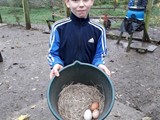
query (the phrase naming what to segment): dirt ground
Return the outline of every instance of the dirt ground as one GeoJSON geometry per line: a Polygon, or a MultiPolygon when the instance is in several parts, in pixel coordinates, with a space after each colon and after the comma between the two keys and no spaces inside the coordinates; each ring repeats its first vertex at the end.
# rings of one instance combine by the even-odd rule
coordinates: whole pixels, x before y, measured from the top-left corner
{"type": "MultiPolygon", "coordinates": [[[[37,29],[27,30],[26,31],[24,27],[20,26],[7,25],[7,26],[0,27],[0,50],[2,54],[4,61],[0,63],[0,119],[5,120],[15,112],[20,110],[45,98],[46,98],[46,93],[49,82],[49,73],[50,69],[47,60],[47,56],[49,35],[42,32],[48,26],[38,25],[33,26],[33,28],[39,28],[37,29]]],[[[152,120],[156,120],[160,119],[160,79],[160,50],[159,46],[154,52],[148,52],[144,54],[141,54],[132,49],[128,52],[125,52],[125,48],[121,45],[117,45],[115,40],[108,39],[108,56],[106,59],[106,64],[112,73],[112,79],[115,87],[116,93],[116,100],[135,109],[144,113],[148,116],[152,117],[152,120]]],[[[150,28],[149,33],[152,38],[159,39],[159,34],[160,28],[150,28]]]]}

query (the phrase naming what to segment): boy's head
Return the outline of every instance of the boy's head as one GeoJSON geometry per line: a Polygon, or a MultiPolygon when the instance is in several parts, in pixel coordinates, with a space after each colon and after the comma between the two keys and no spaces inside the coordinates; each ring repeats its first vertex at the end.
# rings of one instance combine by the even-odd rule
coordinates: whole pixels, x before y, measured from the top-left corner
{"type": "Polygon", "coordinates": [[[71,12],[76,16],[79,18],[86,18],[87,17],[91,7],[92,7],[92,6],[94,2],[94,0],[65,0],[66,5],[69,9],[70,7],[71,12]]]}

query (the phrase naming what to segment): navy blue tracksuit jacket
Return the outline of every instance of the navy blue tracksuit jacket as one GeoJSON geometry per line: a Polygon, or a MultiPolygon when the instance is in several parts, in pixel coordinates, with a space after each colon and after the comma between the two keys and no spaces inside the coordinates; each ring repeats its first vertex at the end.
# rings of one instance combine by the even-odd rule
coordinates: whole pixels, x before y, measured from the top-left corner
{"type": "Polygon", "coordinates": [[[48,54],[48,58],[49,64],[51,68],[56,64],[60,64],[64,66],[68,65],[72,63],[76,60],[78,60],[85,63],[89,63],[94,65],[96,66],[100,64],[104,64],[104,56],[105,56],[107,52],[106,39],[106,32],[104,28],[99,24],[94,22],[89,19],[89,15],[87,18],[78,18],[73,14],[71,12],[71,16],[68,18],[61,20],[58,21],[53,24],[52,29],[50,36],[50,41],[48,54]]]}

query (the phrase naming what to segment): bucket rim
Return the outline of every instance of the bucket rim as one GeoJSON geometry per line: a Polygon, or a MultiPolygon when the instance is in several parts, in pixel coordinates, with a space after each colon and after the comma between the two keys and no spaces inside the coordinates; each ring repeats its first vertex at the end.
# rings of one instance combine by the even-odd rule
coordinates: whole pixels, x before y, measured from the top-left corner
{"type": "MultiPolygon", "coordinates": [[[[99,120],[103,120],[108,116],[112,109],[114,105],[115,101],[115,89],[113,83],[108,75],[106,75],[106,73],[98,68],[98,67],[88,63],[84,63],[76,60],[76,61],[71,64],[66,66],[62,68],[59,72],[60,73],[64,70],[74,65],[87,65],[96,69],[99,71],[101,71],[104,76],[105,74],[105,78],[106,76],[110,85],[111,85],[112,97],[111,103],[107,111],[102,117],[101,115],[101,118],[96,119],[99,120]]],[[[52,107],[50,106],[52,106],[51,103],[50,99],[51,99],[50,93],[50,89],[52,84],[56,77],[55,75],[50,82],[47,90],[47,103],[52,114],[57,120],[64,120],[55,112],[56,110],[52,107]]]]}
{"type": "Polygon", "coordinates": [[[140,11],[144,11],[145,9],[145,7],[139,6],[132,6],[128,7],[129,10],[140,11]]]}

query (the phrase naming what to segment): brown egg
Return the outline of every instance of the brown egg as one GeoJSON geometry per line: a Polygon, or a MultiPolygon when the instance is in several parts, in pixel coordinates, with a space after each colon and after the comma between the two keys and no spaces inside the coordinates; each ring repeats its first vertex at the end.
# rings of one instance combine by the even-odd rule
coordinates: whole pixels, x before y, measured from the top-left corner
{"type": "Polygon", "coordinates": [[[99,110],[95,109],[92,114],[92,116],[95,120],[96,119],[98,118],[100,114],[99,110]]]}
{"type": "Polygon", "coordinates": [[[92,111],[96,109],[99,109],[99,103],[97,102],[93,102],[90,107],[90,111],[91,109],[92,111]]]}

